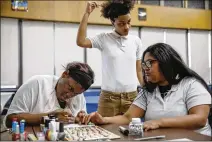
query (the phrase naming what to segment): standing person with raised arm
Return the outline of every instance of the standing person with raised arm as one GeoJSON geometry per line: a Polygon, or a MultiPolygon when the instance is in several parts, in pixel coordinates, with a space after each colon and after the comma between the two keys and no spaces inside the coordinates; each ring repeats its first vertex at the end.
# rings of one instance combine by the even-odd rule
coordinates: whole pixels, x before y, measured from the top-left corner
{"type": "Polygon", "coordinates": [[[96,48],[101,51],[102,59],[102,79],[101,92],[99,101],[98,106],[98,111],[101,115],[106,116],[113,116],[123,114],[126,112],[136,96],[137,96],[137,78],[142,86],[143,80],[141,69],[141,62],[142,52],[141,41],[139,37],[132,35],[128,35],[131,25],[131,19],[130,12],[132,9],[134,3],[130,0],[124,0],[122,1],[109,1],[102,4],[101,7],[102,7],[101,12],[103,17],[109,19],[114,28],[113,32],[99,34],[94,37],[86,38],[88,19],[93,10],[99,6],[96,2],[88,2],[86,9],[78,30],[77,41],[77,45],[84,48],[96,48]]]}

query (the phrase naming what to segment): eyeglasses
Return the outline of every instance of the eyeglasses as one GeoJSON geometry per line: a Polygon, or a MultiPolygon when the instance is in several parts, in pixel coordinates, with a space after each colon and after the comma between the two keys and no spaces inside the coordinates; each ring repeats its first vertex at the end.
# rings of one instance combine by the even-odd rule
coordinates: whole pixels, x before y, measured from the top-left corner
{"type": "Polygon", "coordinates": [[[75,92],[76,88],[76,84],[77,86],[78,82],[70,84],[68,83],[70,82],[66,82],[67,88],[71,94],[72,92],[74,96],[78,95],[79,94],[81,94],[81,92],[79,93],[79,92],[77,93],[75,92]]]}
{"type": "Polygon", "coordinates": [[[73,90],[75,90],[73,86],[71,85],[70,84],[68,89],[72,94],[73,92],[74,96],[79,94],[81,93],[77,93],[73,90]]]}
{"type": "Polygon", "coordinates": [[[158,60],[147,60],[146,62],[142,62],[142,67],[143,69],[148,68],[148,69],[152,67],[153,62],[156,62],[158,60]]]}

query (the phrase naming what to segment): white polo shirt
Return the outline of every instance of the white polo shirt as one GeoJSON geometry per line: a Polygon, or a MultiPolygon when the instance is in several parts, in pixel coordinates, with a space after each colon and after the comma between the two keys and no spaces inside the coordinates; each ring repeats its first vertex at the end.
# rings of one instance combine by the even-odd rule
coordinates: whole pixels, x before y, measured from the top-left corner
{"type": "MultiPolygon", "coordinates": [[[[211,96],[209,93],[199,81],[194,78],[189,77],[187,77],[183,79],[177,85],[173,85],[171,89],[168,93],[164,98],[165,99],[162,98],[158,87],[155,89],[153,93],[145,93],[141,94],[142,90],[134,101],[133,104],[141,108],[146,111],[145,116],[145,121],[151,120],[155,120],[163,118],[168,118],[188,115],[188,110],[195,106],[205,104],[211,104],[211,96]]],[[[211,135],[211,128],[208,122],[208,120],[206,124],[203,128],[195,131],[206,135],[211,135]]]]}
{"type": "MultiPolygon", "coordinates": [[[[4,123],[5,122],[7,115],[15,113],[29,113],[33,114],[42,113],[46,113],[54,111],[58,109],[61,109],[57,99],[56,94],[55,87],[59,78],[55,76],[43,75],[37,75],[32,77],[21,86],[16,93],[6,115],[4,119],[4,123]]],[[[69,98],[69,103],[67,107],[65,109],[75,116],[76,116],[79,111],[82,110],[86,111],[86,102],[83,94],[80,94],[76,96],[70,99],[69,98]]]]}
{"type": "Polygon", "coordinates": [[[94,48],[98,48],[101,52],[102,58],[102,84],[101,89],[104,90],[114,92],[129,92],[136,91],[137,85],[136,62],[136,60],[141,60],[142,54],[143,53],[141,41],[139,37],[133,35],[123,36],[118,35],[114,30],[112,33],[102,33],[92,38],[89,38],[92,44],[93,49],[94,48]]]}

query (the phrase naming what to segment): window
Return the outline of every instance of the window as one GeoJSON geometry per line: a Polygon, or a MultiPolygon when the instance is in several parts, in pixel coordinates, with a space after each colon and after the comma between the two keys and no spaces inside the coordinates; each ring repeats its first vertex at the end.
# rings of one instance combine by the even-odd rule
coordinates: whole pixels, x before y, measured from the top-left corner
{"type": "Polygon", "coordinates": [[[141,0],[141,4],[151,5],[155,5],[159,6],[160,4],[160,0],[141,0]]]}
{"type": "Polygon", "coordinates": [[[194,8],[201,9],[205,9],[205,5],[204,0],[188,0],[188,8],[194,8]]]}
{"type": "Polygon", "coordinates": [[[183,7],[183,0],[164,0],[164,6],[177,7],[183,7]]]}

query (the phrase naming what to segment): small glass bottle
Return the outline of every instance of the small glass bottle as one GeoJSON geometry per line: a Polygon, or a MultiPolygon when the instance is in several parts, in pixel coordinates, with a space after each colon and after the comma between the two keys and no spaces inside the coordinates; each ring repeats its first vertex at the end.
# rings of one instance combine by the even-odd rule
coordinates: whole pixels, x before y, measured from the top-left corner
{"type": "Polygon", "coordinates": [[[16,125],[18,124],[17,119],[18,118],[13,118],[12,123],[12,133],[15,133],[16,131],[16,125]]]}
{"type": "Polygon", "coordinates": [[[138,135],[143,136],[143,123],[142,123],[140,118],[132,118],[132,120],[129,125],[129,135],[138,135]]]}

